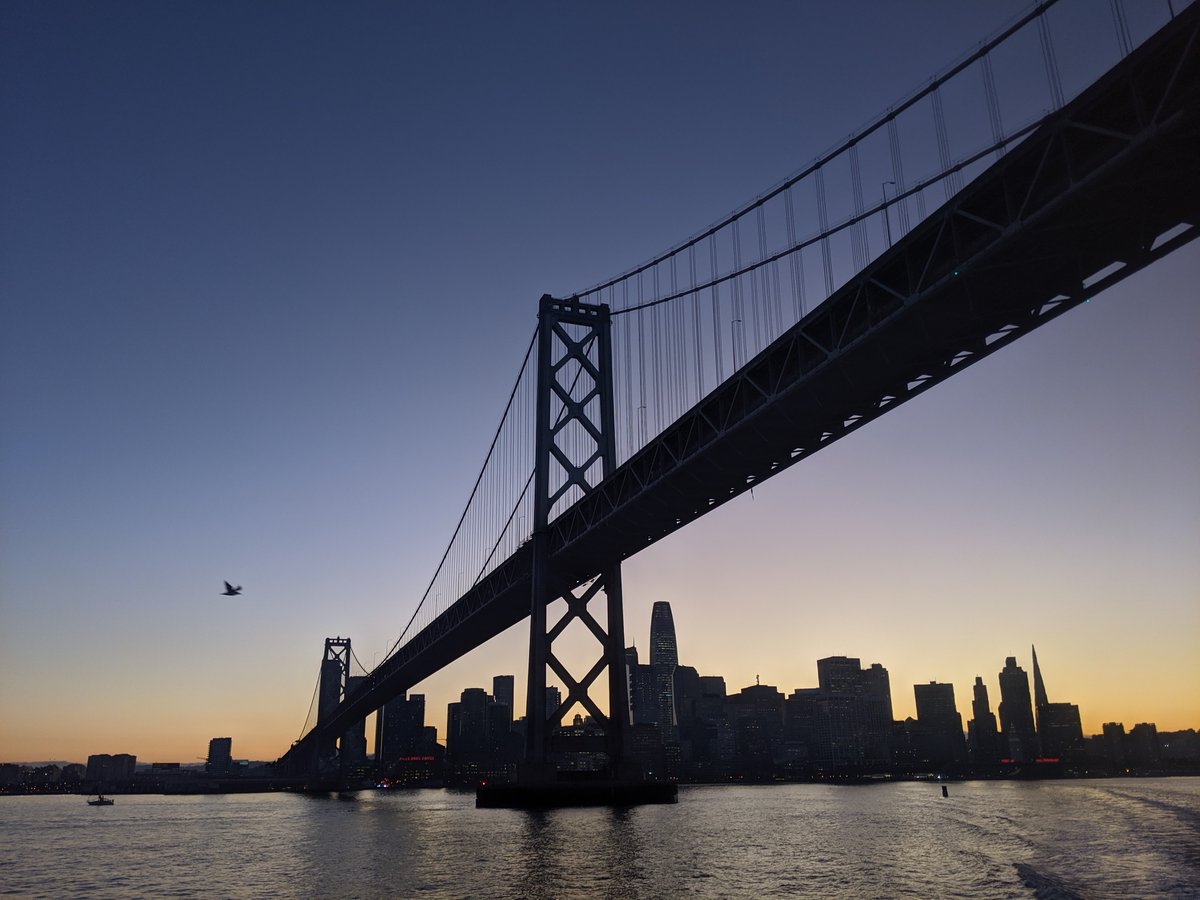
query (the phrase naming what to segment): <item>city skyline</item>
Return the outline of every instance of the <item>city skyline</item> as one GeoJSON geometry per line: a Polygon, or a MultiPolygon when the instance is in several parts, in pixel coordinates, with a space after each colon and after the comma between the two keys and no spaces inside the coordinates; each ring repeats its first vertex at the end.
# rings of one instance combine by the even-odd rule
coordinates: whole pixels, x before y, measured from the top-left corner
{"type": "MultiPolygon", "coordinates": [[[[938,0],[916,13],[887,3],[812,12],[782,2],[746,12],[671,4],[629,11],[547,7],[521,12],[400,8],[339,17],[315,7],[175,8],[11,4],[0,13],[0,114],[10,126],[0,157],[0,707],[0,760],[46,759],[128,750],[147,760],[199,757],[213,735],[232,735],[242,757],[277,758],[299,735],[326,637],[349,634],[368,667],[388,652],[429,580],[480,462],[544,292],[569,294],[688,236],[799,167],[1028,7],[1023,0],[976,6],[938,0]],[[221,597],[224,578],[245,591],[221,597]]],[[[1034,642],[1053,663],[1052,693],[1078,704],[1089,735],[1107,721],[1155,721],[1166,731],[1200,723],[1200,470],[1198,248],[1194,243],[624,563],[627,633],[645,634],[655,601],[671,602],[686,663],[750,686],[758,673],[792,687],[815,683],[813,660],[839,653],[887,662],[894,684],[953,683],[961,712],[976,674],[999,696],[991,666],[1034,642]]],[[[434,710],[500,671],[516,671],[521,702],[529,628],[523,623],[416,686],[434,710]]],[[[916,712],[912,698],[895,691],[896,717],[916,712]]],[[[1109,54],[1109,35],[1081,44],[1109,54]]]]}
{"type": "MultiPolygon", "coordinates": [[[[1042,754],[1043,717],[1047,708],[1073,707],[1080,716],[1076,703],[1049,701],[1034,645],[1030,646],[1031,671],[1021,667],[1022,656],[1009,654],[990,682],[985,675],[975,675],[970,691],[953,692],[954,683],[935,679],[912,683],[911,697],[904,683],[892,683],[887,665],[873,660],[864,670],[883,668],[884,684],[890,684],[888,699],[889,723],[921,718],[922,693],[928,704],[937,704],[940,715],[948,704],[956,708],[959,719],[959,733],[968,743],[981,709],[976,706],[982,693],[985,712],[990,713],[1002,744],[1008,743],[1004,733],[1010,728],[1001,707],[1005,702],[1016,703],[1028,722],[1018,726],[1029,730],[1018,737],[1028,745],[1028,763],[1042,754]],[[1010,671],[1019,678],[1018,697],[1007,694],[1004,679],[1010,671]]],[[[656,601],[648,630],[651,647],[658,641],[660,665],[665,661],[670,671],[669,699],[665,699],[656,664],[637,664],[636,641],[631,641],[632,656],[627,656],[627,671],[631,693],[631,722],[656,722],[665,715],[664,702],[674,711],[674,669],[681,666],[695,670],[700,677],[719,677],[725,684],[730,697],[751,687],[768,687],[785,695],[813,691],[840,677],[838,668],[823,670],[822,665],[853,663],[854,672],[865,657],[834,653],[811,661],[815,675],[810,684],[790,686],[772,679],[768,670],[765,680],[758,674],[751,684],[738,686],[725,679],[724,673],[697,667],[686,658],[679,661],[673,612],[665,601],[656,601]],[[647,719],[639,715],[635,683],[638,677],[633,667],[647,670],[646,700],[647,719]]],[[[387,707],[396,718],[387,728],[412,731],[413,726],[408,721],[415,714],[436,741],[446,747],[459,703],[469,696],[488,697],[509,708],[508,723],[524,718],[522,682],[512,674],[495,674],[488,680],[491,690],[485,685],[461,685],[455,698],[440,707],[434,706],[433,721],[429,720],[427,697],[416,688],[387,707]],[[447,710],[444,718],[439,718],[439,708],[447,710]]],[[[1091,719],[1081,719],[1083,736],[1102,737],[1113,723],[1128,728],[1148,722],[1164,732],[1200,729],[1195,723],[1174,727],[1137,715],[1120,719],[1106,719],[1095,728],[1087,727],[1091,719]]],[[[384,728],[378,714],[368,718],[370,739],[364,751],[371,756],[378,754],[384,728]]],[[[231,737],[208,739],[208,768],[211,772],[215,753],[224,758],[228,770],[231,737]]],[[[1,763],[24,763],[72,760],[65,756],[47,756],[24,760],[0,759],[1,763]]],[[[572,716],[588,714],[578,704],[566,713],[562,724],[569,724],[572,716]]],[[[560,686],[552,683],[546,689],[560,697],[560,686]]],[[[149,763],[150,759],[134,751],[129,755],[149,763]]],[[[95,749],[79,759],[102,755],[95,749]]],[[[266,762],[270,758],[242,757],[266,762]]],[[[359,677],[350,675],[352,684],[359,677]]]]}

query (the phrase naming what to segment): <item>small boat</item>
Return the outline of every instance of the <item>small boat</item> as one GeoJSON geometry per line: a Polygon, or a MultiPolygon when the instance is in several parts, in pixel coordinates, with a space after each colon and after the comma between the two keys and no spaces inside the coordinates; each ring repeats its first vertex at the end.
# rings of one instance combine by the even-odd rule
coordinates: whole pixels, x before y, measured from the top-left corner
{"type": "Polygon", "coordinates": [[[112,798],[105,798],[101,793],[96,799],[87,801],[89,806],[109,806],[115,804],[112,798]]]}

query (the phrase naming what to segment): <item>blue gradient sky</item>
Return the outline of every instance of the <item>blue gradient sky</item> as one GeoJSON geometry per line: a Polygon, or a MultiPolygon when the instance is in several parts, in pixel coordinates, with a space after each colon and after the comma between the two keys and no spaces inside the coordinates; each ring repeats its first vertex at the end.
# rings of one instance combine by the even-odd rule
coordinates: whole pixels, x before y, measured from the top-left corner
{"type": "MultiPolygon", "coordinates": [[[[1025,2],[593,4],[5,3],[0,15],[0,759],[81,758],[92,752],[131,752],[155,760],[201,757],[212,735],[233,735],[235,756],[273,759],[299,735],[326,635],[350,635],[364,664],[385,653],[413,609],[455,524],[535,322],[537,296],[582,289],[693,233],[788,174],[904,95],[1026,7],[1025,2]],[[246,585],[244,598],[218,597],[223,578],[246,585]]],[[[1007,654],[1029,667],[1029,644],[1036,641],[1051,697],[1080,703],[1087,731],[1108,720],[1200,727],[1200,352],[1200,249],[1192,245],[626,563],[627,634],[645,645],[653,601],[672,601],[682,660],[739,688],[760,676],[785,690],[815,684],[815,658],[844,652],[890,668],[897,715],[911,714],[913,682],[952,680],[963,712],[976,673],[992,687],[1007,654]]],[[[515,673],[523,697],[526,631],[519,627],[421,685],[440,730],[447,700],[498,672],[515,673]]]]}

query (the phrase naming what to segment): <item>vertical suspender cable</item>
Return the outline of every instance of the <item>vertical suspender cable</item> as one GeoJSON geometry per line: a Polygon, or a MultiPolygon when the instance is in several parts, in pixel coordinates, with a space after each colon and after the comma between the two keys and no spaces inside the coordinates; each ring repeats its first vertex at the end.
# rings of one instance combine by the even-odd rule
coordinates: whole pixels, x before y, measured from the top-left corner
{"type": "Polygon", "coordinates": [[[1053,110],[1059,109],[1065,104],[1060,75],[1053,46],[1053,41],[1046,16],[1044,13],[1038,17],[1037,22],[1047,80],[1051,96],[1053,110]]]}

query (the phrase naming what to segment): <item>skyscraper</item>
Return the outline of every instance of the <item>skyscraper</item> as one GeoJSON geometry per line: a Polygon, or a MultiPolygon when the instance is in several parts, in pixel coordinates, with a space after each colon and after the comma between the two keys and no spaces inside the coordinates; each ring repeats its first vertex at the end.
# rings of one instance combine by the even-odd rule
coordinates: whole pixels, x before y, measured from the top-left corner
{"type": "Polygon", "coordinates": [[[423,694],[410,694],[407,698],[401,695],[384,704],[377,713],[376,722],[375,747],[376,761],[384,766],[392,764],[402,757],[414,755],[422,745],[425,726],[425,698],[423,694]]]}
{"type": "Polygon", "coordinates": [[[658,721],[658,706],[656,696],[654,671],[652,666],[640,663],[636,647],[628,647],[625,652],[630,709],[630,723],[636,725],[656,725],[658,721]]]}
{"type": "Polygon", "coordinates": [[[971,760],[976,763],[994,763],[1000,758],[1002,749],[995,715],[991,712],[987,688],[980,676],[976,676],[973,689],[972,718],[968,725],[969,745],[971,760]]]}
{"type": "Polygon", "coordinates": [[[479,763],[490,751],[488,709],[491,699],[483,688],[467,688],[461,692],[459,701],[448,704],[446,748],[448,757],[458,762],[468,762],[479,763]]]}
{"type": "Polygon", "coordinates": [[[675,630],[671,608],[669,602],[659,600],[653,604],[650,635],[650,665],[665,665],[674,668],[678,663],[678,655],[675,630]]]}
{"type": "Polygon", "coordinates": [[[1132,765],[1143,767],[1157,767],[1161,762],[1161,746],[1155,724],[1149,723],[1140,723],[1133,726],[1128,735],[1126,743],[1129,761],[1132,765]]]}
{"type": "Polygon", "coordinates": [[[916,708],[927,761],[934,765],[951,765],[964,762],[966,755],[961,716],[957,711],[952,684],[932,682],[914,685],[916,708]]]}
{"type": "Polygon", "coordinates": [[[838,765],[863,765],[875,767],[887,765],[891,759],[892,708],[890,696],[890,682],[887,670],[877,663],[864,670],[858,658],[835,656],[817,660],[819,705],[824,722],[821,727],[820,746],[808,748],[814,759],[838,765]]]}
{"type": "MultiPolygon", "coordinates": [[[[1040,716],[1042,711],[1048,704],[1047,694],[1037,658],[1035,645],[1031,645],[1031,650],[1034,680],[1034,704],[1037,715],[1040,716]]],[[[1036,724],[1040,732],[1041,724],[1039,720],[1036,724]]]]}
{"type": "Polygon", "coordinates": [[[1028,675],[1016,663],[1015,657],[1008,657],[1004,668],[999,674],[1001,697],[999,708],[1002,737],[1007,743],[1009,757],[1017,762],[1032,762],[1037,754],[1037,737],[1030,697],[1028,675]]]}
{"type": "Polygon", "coordinates": [[[513,675],[498,675],[493,677],[493,698],[495,703],[506,706],[510,710],[508,714],[510,725],[513,717],[515,694],[515,679],[513,675]]]}
{"type": "Polygon", "coordinates": [[[232,766],[231,745],[233,740],[229,737],[215,737],[210,740],[205,770],[208,775],[227,775],[231,770],[232,766]]]}
{"type": "Polygon", "coordinates": [[[664,731],[675,726],[677,722],[674,699],[674,675],[678,660],[676,637],[670,604],[664,600],[653,603],[650,634],[650,663],[654,673],[655,697],[657,710],[656,721],[664,731]]]}
{"type": "Polygon", "coordinates": [[[562,714],[558,712],[562,702],[562,693],[559,687],[551,685],[546,687],[545,690],[547,719],[551,730],[561,727],[562,723],[562,714]]]}
{"type": "Polygon", "coordinates": [[[1036,726],[1041,757],[1069,760],[1083,755],[1084,745],[1079,709],[1076,705],[1062,702],[1049,703],[1035,648],[1031,648],[1034,674],[1034,700],[1036,716],[1036,726]]]}

